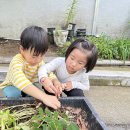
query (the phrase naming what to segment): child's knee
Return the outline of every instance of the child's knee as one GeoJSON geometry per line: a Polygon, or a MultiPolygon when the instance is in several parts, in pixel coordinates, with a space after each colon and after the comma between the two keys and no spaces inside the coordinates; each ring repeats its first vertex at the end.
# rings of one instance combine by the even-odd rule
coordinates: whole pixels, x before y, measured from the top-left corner
{"type": "Polygon", "coordinates": [[[15,97],[13,98],[17,97],[21,97],[21,91],[15,87],[13,86],[8,86],[4,88],[3,91],[3,95],[6,97],[15,97]]]}

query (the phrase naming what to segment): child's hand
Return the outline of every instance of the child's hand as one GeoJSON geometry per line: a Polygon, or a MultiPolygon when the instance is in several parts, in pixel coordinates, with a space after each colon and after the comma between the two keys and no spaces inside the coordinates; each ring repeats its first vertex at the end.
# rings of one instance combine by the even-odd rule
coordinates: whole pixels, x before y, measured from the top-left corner
{"type": "Polygon", "coordinates": [[[69,91],[72,89],[72,83],[73,82],[70,81],[66,82],[64,86],[64,90],[69,91]]]}
{"type": "Polygon", "coordinates": [[[62,84],[57,80],[59,79],[53,79],[52,81],[54,86],[55,86],[58,92],[58,95],[57,95],[59,98],[62,92],[62,84]]]}
{"type": "Polygon", "coordinates": [[[49,78],[45,77],[41,79],[41,82],[44,87],[48,92],[53,93],[57,96],[58,95],[58,91],[55,86],[54,86],[52,82],[49,78]]]}
{"type": "Polygon", "coordinates": [[[63,83],[61,84],[62,88],[62,91],[65,90],[66,84],[67,83],[63,83]]]}
{"type": "Polygon", "coordinates": [[[46,103],[46,105],[55,109],[61,108],[60,107],[61,105],[56,96],[46,95],[48,94],[46,94],[43,100],[42,100],[45,105],[46,103]]]}

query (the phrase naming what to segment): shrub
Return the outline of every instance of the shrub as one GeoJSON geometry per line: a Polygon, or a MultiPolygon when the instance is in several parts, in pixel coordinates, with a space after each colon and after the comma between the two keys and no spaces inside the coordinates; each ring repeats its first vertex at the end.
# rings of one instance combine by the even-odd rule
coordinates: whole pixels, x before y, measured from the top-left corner
{"type": "MultiPolygon", "coordinates": [[[[99,58],[103,59],[107,59],[111,60],[112,59],[119,60],[123,60],[125,63],[125,60],[130,60],[130,38],[119,38],[113,39],[107,36],[103,35],[99,37],[93,36],[86,36],[86,40],[87,39],[97,46],[98,50],[99,54],[98,52],[99,58]]],[[[58,51],[57,52],[59,56],[64,56],[66,51],[68,47],[71,43],[72,42],[66,42],[66,43],[62,48],[58,48],[58,51]]],[[[72,39],[75,40],[75,39],[76,38],[72,39]]]]}
{"type": "Polygon", "coordinates": [[[96,45],[98,49],[99,53],[99,58],[104,59],[109,59],[124,60],[124,61],[126,60],[130,60],[130,39],[128,38],[119,38],[113,39],[109,37],[102,35],[104,36],[99,37],[91,36],[87,36],[86,38],[96,45]]]}

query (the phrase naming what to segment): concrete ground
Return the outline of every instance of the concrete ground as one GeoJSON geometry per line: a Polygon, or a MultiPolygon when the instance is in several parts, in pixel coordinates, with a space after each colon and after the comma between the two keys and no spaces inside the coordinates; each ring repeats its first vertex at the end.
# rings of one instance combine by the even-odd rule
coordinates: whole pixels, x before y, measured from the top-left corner
{"type": "Polygon", "coordinates": [[[121,130],[125,130],[127,126],[129,128],[126,130],[129,130],[130,130],[130,88],[126,87],[122,87],[108,86],[91,86],[90,90],[87,92],[85,92],[86,97],[88,98],[92,105],[95,109],[97,113],[98,113],[100,117],[106,124],[112,128],[115,128],[111,130],[116,130],[116,129],[117,127],[118,129],[117,130],[120,130],[121,126],[123,128],[121,130]]]}
{"type": "MultiPolygon", "coordinates": [[[[115,69],[108,67],[109,69],[96,67],[90,74],[90,81],[91,85],[90,90],[85,92],[86,97],[87,97],[92,105],[95,109],[101,119],[105,122],[108,127],[109,130],[130,130],[130,80],[130,76],[129,67],[126,69],[121,68],[121,69],[117,68],[115,69]]],[[[8,69],[8,65],[0,64],[0,81],[4,80],[5,76],[6,73],[8,69]]],[[[1,96],[1,91],[0,94],[1,96]]]]}

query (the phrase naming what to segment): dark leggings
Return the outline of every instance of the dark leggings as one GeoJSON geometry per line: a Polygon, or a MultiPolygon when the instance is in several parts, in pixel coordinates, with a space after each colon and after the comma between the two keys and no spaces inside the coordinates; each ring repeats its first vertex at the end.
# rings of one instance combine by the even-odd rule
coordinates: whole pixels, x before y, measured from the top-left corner
{"type": "Polygon", "coordinates": [[[62,91],[68,96],[84,96],[83,90],[79,89],[73,89],[69,91],[62,91]]]}
{"type": "MultiPolygon", "coordinates": [[[[69,91],[62,91],[68,96],[83,96],[84,98],[84,95],[83,90],[79,89],[73,89],[69,91]]],[[[51,93],[50,93],[46,90],[44,88],[45,93],[51,95],[55,95],[51,93]]]]}

